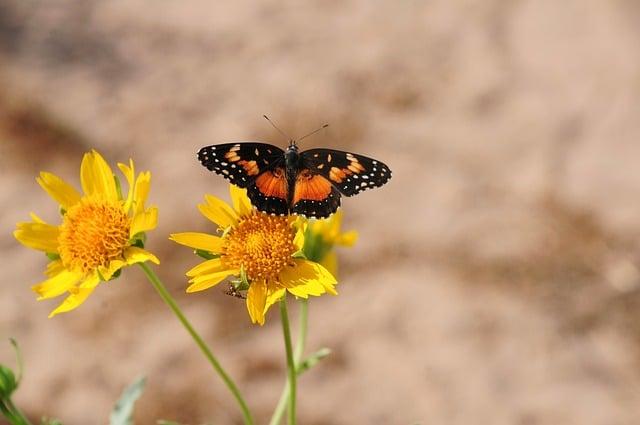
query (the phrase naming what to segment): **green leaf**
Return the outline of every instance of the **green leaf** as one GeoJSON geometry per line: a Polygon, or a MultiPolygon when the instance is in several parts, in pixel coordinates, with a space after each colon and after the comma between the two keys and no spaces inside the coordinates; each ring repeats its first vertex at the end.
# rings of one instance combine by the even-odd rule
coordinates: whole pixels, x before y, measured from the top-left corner
{"type": "Polygon", "coordinates": [[[0,398],[6,399],[10,398],[12,394],[18,387],[22,378],[23,368],[23,362],[20,350],[16,341],[12,338],[9,338],[10,342],[14,349],[16,357],[18,369],[18,376],[17,379],[12,369],[6,366],[0,364],[0,398]]]}
{"type": "Polygon", "coordinates": [[[297,366],[296,373],[299,375],[303,373],[313,367],[318,363],[324,358],[328,356],[331,352],[331,350],[325,347],[320,349],[306,358],[297,366]]]}
{"type": "Polygon", "coordinates": [[[5,366],[0,364],[0,398],[5,399],[11,398],[12,393],[18,388],[18,383],[12,370],[5,366]]]}
{"type": "Polygon", "coordinates": [[[18,368],[18,373],[17,384],[18,386],[22,378],[24,367],[24,365],[20,349],[17,342],[14,338],[9,338],[9,340],[15,351],[18,368]]]}
{"type": "Polygon", "coordinates": [[[51,261],[55,261],[59,259],[60,259],[60,255],[56,253],[45,253],[45,254],[51,261]]]}
{"type": "Polygon", "coordinates": [[[158,420],[157,423],[157,425],[180,425],[178,422],[165,420],[158,420]]]}
{"type": "Polygon", "coordinates": [[[195,254],[207,260],[208,260],[220,257],[218,256],[220,255],[213,254],[209,252],[204,250],[197,249],[193,252],[195,252],[195,254]]]}
{"type": "Polygon", "coordinates": [[[146,378],[144,377],[139,378],[124,390],[121,396],[115,405],[110,415],[109,425],[133,425],[133,412],[135,403],[142,394],[144,390],[146,378]]]}

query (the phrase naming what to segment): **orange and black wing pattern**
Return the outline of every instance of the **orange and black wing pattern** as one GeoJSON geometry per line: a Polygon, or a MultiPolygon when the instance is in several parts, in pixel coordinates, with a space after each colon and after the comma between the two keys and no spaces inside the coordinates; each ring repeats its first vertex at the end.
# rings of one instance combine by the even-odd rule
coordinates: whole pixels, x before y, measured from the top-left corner
{"type": "Polygon", "coordinates": [[[377,160],[356,154],[328,149],[313,149],[302,152],[304,167],[312,173],[320,175],[329,181],[339,192],[348,197],[353,196],[363,191],[384,185],[391,177],[391,171],[388,166],[377,160]]]}
{"type": "Polygon", "coordinates": [[[270,144],[255,142],[238,142],[214,145],[203,147],[198,153],[198,160],[208,169],[222,176],[233,184],[243,188],[250,188],[258,176],[265,171],[275,169],[283,159],[284,150],[270,144]]]}
{"type": "Polygon", "coordinates": [[[308,169],[303,169],[298,172],[296,177],[293,195],[291,203],[291,212],[308,217],[323,218],[328,217],[336,211],[340,205],[340,192],[322,175],[314,173],[308,169]]]}
{"type": "Polygon", "coordinates": [[[276,166],[275,168],[267,170],[258,175],[253,182],[247,189],[247,194],[252,204],[260,211],[271,214],[278,215],[285,215],[289,213],[288,194],[289,193],[285,171],[282,166],[276,166]]]}

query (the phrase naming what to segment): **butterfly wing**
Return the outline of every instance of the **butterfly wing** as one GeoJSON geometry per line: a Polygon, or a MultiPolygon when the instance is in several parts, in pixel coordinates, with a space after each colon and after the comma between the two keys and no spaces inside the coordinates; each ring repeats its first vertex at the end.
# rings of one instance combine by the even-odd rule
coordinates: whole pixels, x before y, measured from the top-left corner
{"type": "Polygon", "coordinates": [[[353,196],[363,191],[384,185],[391,177],[391,171],[388,166],[377,160],[356,154],[329,149],[312,149],[302,152],[304,168],[308,169],[311,173],[318,174],[326,179],[341,193],[346,196],[353,196]]]}
{"type": "Polygon", "coordinates": [[[252,204],[259,210],[266,213],[278,215],[285,215],[289,213],[288,198],[288,186],[285,171],[282,166],[277,166],[272,169],[266,170],[259,174],[247,189],[247,194],[252,204]]]}
{"type": "Polygon", "coordinates": [[[233,184],[243,188],[247,188],[253,185],[255,180],[263,171],[275,169],[283,160],[284,150],[269,144],[257,142],[235,142],[202,147],[198,153],[198,160],[208,169],[222,176],[233,184]]]}
{"type": "Polygon", "coordinates": [[[308,169],[303,169],[298,172],[295,183],[291,209],[292,213],[299,214],[307,217],[324,218],[328,217],[336,211],[340,205],[340,192],[326,178],[319,174],[315,173],[308,169]]]}

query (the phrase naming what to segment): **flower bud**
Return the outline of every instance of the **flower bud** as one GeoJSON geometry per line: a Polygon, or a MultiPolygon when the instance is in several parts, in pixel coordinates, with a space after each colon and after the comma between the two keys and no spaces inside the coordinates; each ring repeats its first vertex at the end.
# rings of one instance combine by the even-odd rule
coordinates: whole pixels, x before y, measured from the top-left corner
{"type": "Polygon", "coordinates": [[[0,398],[4,399],[9,398],[18,386],[15,375],[11,369],[3,365],[0,365],[0,398]]]}

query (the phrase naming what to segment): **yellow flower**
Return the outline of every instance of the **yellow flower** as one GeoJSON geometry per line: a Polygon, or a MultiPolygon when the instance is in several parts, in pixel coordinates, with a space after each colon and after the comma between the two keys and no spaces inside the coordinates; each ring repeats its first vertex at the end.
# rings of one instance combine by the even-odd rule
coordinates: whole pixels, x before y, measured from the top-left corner
{"type": "Polygon", "coordinates": [[[193,268],[186,273],[191,284],[186,292],[200,291],[213,287],[230,276],[237,276],[249,284],[246,294],[246,303],[249,314],[253,323],[264,324],[266,311],[288,291],[298,297],[318,296],[325,293],[337,294],[334,287],[337,283],[334,277],[321,265],[303,258],[301,254],[304,243],[305,222],[300,218],[268,215],[253,209],[245,191],[230,184],[230,190],[233,208],[218,198],[209,195],[205,196],[205,203],[198,206],[204,216],[218,225],[221,236],[193,232],[173,234],[170,239],[180,244],[211,254],[209,259],[193,268]]]}
{"type": "Polygon", "coordinates": [[[144,206],[150,187],[150,172],[142,172],[135,178],[133,161],[129,160],[129,165],[117,164],[129,184],[128,196],[124,198],[121,193],[119,182],[109,166],[99,153],[94,151],[85,154],[80,167],[80,179],[84,195],[55,175],[47,172],[42,172],[36,181],[60,206],[63,221],[59,226],[46,223],[31,212],[32,221],[18,223],[14,235],[17,240],[26,246],[46,253],[51,260],[44,274],[49,278],[31,288],[39,295],[39,300],[56,297],[68,292],[68,296],[48,317],[73,310],[85,301],[101,281],[107,281],[117,276],[121,268],[137,263],[148,261],[160,263],[155,256],[143,249],[144,232],[155,228],[157,224],[157,208],[144,206]]]}
{"type": "Polygon", "coordinates": [[[335,276],[337,276],[337,257],[334,248],[336,245],[350,247],[354,245],[357,240],[358,236],[356,231],[341,232],[342,216],[342,210],[338,210],[334,215],[326,219],[315,220],[309,223],[306,233],[306,240],[304,248],[304,253],[307,259],[319,262],[335,276]]]}

